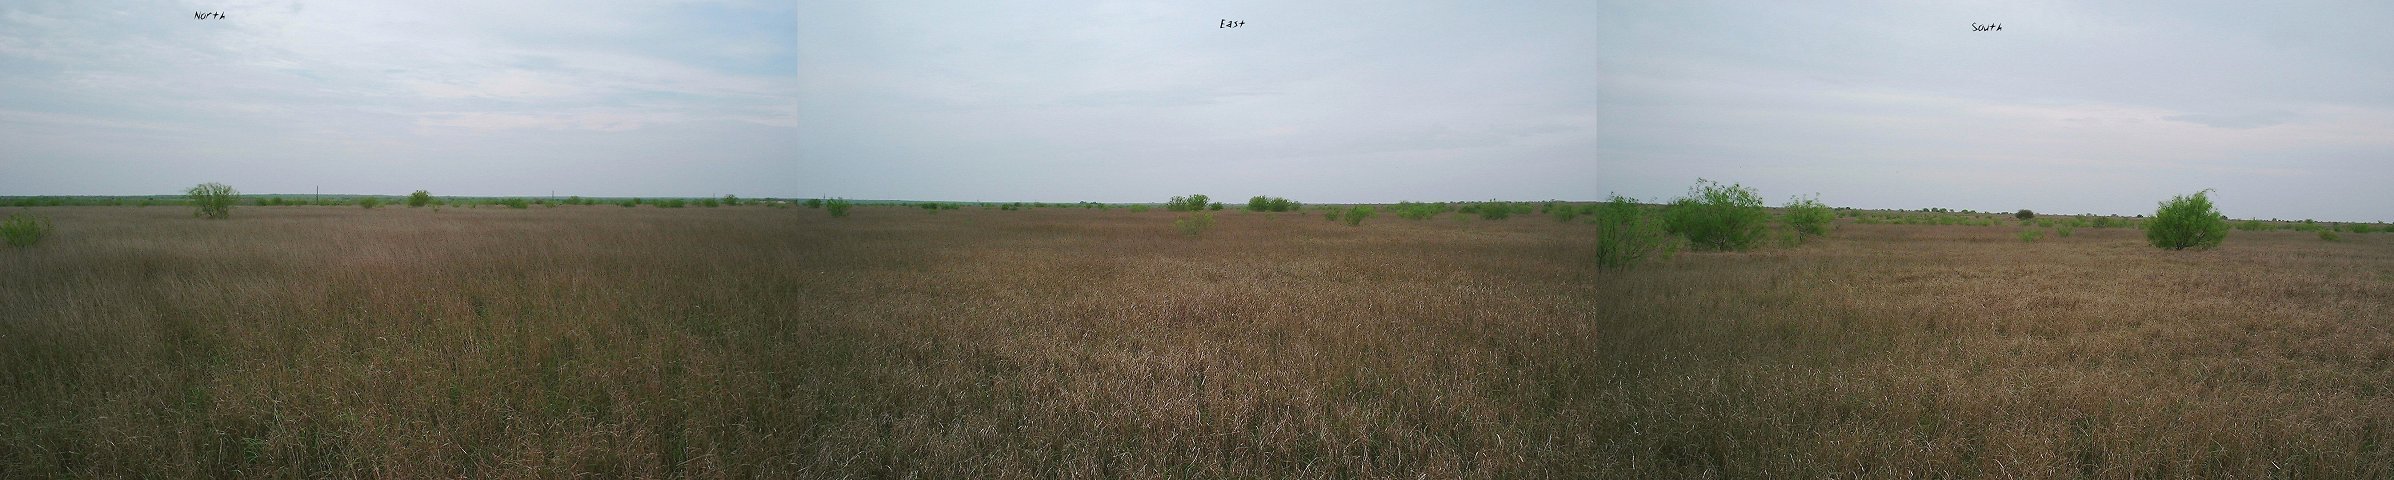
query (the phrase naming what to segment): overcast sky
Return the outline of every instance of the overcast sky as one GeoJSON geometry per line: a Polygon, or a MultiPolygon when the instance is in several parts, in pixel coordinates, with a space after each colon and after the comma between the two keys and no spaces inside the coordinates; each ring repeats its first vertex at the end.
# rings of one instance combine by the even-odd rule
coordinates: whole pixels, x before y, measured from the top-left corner
{"type": "Polygon", "coordinates": [[[212,180],[255,193],[304,193],[319,185],[327,193],[403,194],[420,188],[447,195],[696,195],[784,191],[808,170],[796,156],[796,10],[790,1],[480,1],[14,1],[0,2],[0,195],[165,194],[212,180]],[[224,13],[224,19],[195,19],[199,11],[224,13]]]}
{"type": "Polygon", "coordinates": [[[2221,211],[2233,217],[2394,221],[2394,28],[2394,2],[2002,2],[1603,2],[1597,25],[1600,190],[1654,201],[1682,195],[1699,177],[1756,187],[1775,207],[1793,195],[1818,193],[1827,204],[1871,208],[2031,209],[2047,213],[2151,213],[2159,200],[2212,187],[2221,211]],[[2002,31],[1972,31],[1972,24],[2001,24],[2002,31]]]}
{"type": "Polygon", "coordinates": [[[1546,2],[1223,1],[1213,2],[882,2],[852,1],[808,2],[799,9],[799,145],[801,193],[871,198],[1147,202],[1196,192],[1234,203],[1258,194],[1310,202],[1392,202],[1403,200],[1596,198],[1596,4],[1580,0],[1546,2]],[[1223,20],[1245,22],[1237,28],[1220,28],[1223,20]]]}

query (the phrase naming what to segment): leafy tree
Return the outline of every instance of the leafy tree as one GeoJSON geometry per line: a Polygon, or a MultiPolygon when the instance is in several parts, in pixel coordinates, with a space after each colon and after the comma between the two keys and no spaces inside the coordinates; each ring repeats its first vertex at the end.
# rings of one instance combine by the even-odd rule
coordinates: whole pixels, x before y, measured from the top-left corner
{"type": "Polygon", "coordinates": [[[2145,225],[2146,235],[2151,244],[2159,248],[2181,250],[2189,248],[2206,249],[2218,246],[2228,233],[2228,224],[2216,210],[2207,195],[2213,190],[2206,189],[2189,196],[2181,195],[2160,203],[2157,213],[2145,225]]]}
{"type": "Polygon", "coordinates": [[[2015,213],[2015,217],[2020,220],[2030,220],[2035,218],[2036,214],[2032,211],[2028,209],[2022,209],[2015,213]]]}
{"type": "Polygon", "coordinates": [[[432,198],[428,191],[424,190],[418,190],[410,194],[406,202],[407,206],[411,208],[423,207],[431,204],[432,198]]]}
{"type": "Polygon", "coordinates": [[[1697,250],[1741,250],[1755,246],[1763,239],[1768,215],[1759,196],[1750,189],[1739,185],[1724,185],[1700,178],[1687,196],[1673,200],[1664,212],[1664,227],[1668,232],[1682,236],[1697,250]]]}
{"type": "Polygon", "coordinates": [[[1597,226],[1597,268],[1626,268],[1634,265],[1663,246],[1664,235],[1657,223],[1644,213],[1644,209],[1630,199],[1613,194],[1606,202],[1599,204],[1593,212],[1597,226]]]}
{"type": "Polygon", "coordinates": [[[1807,198],[1797,197],[1784,206],[1788,225],[1801,234],[1815,236],[1825,235],[1834,217],[1832,210],[1815,198],[1807,198]]]}
{"type": "Polygon", "coordinates": [[[232,187],[220,183],[210,182],[197,185],[186,191],[195,208],[195,216],[211,219],[222,219],[229,218],[231,208],[237,200],[238,192],[232,187]]]}
{"type": "Polygon", "coordinates": [[[827,201],[823,204],[832,217],[846,217],[852,207],[852,203],[844,199],[835,198],[827,201]]]}

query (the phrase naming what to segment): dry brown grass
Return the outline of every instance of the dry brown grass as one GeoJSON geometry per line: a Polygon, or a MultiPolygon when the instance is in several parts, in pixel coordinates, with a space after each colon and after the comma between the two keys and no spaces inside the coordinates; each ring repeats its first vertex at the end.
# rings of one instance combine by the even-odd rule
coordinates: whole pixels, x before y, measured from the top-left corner
{"type": "MultiPolygon", "coordinates": [[[[1674,341],[1670,332],[1728,331],[1671,316],[1722,318],[1749,306],[1692,307],[1756,279],[1731,276],[1806,264],[1793,258],[1700,257],[1612,281],[1664,285],[1598,293],[1590,226],[1541,220],[1328,223],[1315,214],[1219,213],[1220,224],[1197,239],[1173,230],[1170,212],[863,209],[842,220],[811,209],[669,209],[600,207],[509,209],[239,207],[227,221],[202,221],[177,208],[43,207],[58,231],[35,248],[0,251],[0,477],[563,477],[584,474],[643,477],[1585,477],[1671,444],[1618,438],[1633,419],[1699,421],[1642,426],[1648,431],[1738,427],[1762,406],[1679,404],[1762,388],[1811,392],[1826,376],[1888,357],[1843,350],[1800,365],[1746,361],[1733,350],[1674,341]],[[1639,376],[1651,364],[1704,375],[1785,369],[1788,376],[1727,385],[1678,374],[1639,376]],[[1599,313],[1598,301],[1657,308],[1648,314],[1599,313]],[[1655,295],[1675,288],[1697,293],[1666,303],[1655,295]]],[[[1849,430],[1856,454],[1900,453],[1873,430],[1849,430]]],[[[1801,421],[1787,425],[1873,426],[1889,417],[1858,406],[1848,422],[1801,421]]],[[[2311,412],[2333,419],[2359,418],[2316,399],[2275,399],[2311,412]]],[[[1855,335],[1852,328],[1783,334],[1804,341],[1855,335]]],[[[1815,308],[1816,297],[1765,293],[1789,308],[1815,308]]],[[[2312,433],[2330,424],[2223,433],[2312,433]]],[[[1767,442],[1748,452],[1825,451],[1767,442]]],[[[2322,308],[2315,324],[2359,327],[2322,308]]],[[[2093,416],[2109,440],[2119,417],[2093,416]]],[[[1899,388],[1864,376],[1854,387],[1899,388]]],[[[2045,359],[2054,347],[2021,340],[2045,359]]],[[[1997,365],[2009,377],[2039,373],[1997,365]]]]}
{"type": "Polygon", "coordinates": [[[2147,246],[2138,230],[2079,228],[2072,237],[2021,243],[2014,228],[1955,226],[1848,225],[1803,248],[1683,255],[1673,260],[1598,274],[1599,348],[1640,351],[1596,392],[1600,467],[1609,475],[1633,477],[2092,477],[2383,478],[2394,476],[2394,243],[2384,234],[2348,235],[2345,242],[2324,242],[2307,232],[2234,232],[2219,250],[2172,252],[2147,246]]]}

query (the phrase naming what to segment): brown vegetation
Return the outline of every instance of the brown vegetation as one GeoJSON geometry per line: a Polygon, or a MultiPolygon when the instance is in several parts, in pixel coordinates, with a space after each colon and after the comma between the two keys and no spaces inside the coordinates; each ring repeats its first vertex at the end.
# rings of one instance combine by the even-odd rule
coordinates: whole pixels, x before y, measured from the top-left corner
{"type": "Polygon", "coordinates": [[[2394,285],[2394,243],[2385,235],[2356,235],[2356,242],[2324,243],[2303,232],[2238,232],[2213,252],[2152,249],[2134,228],[2081,229],[2069,237],[2023,244],[2010,228],[1848,224],[1824,240],[1798,248],[1685,255],[1633,269],[1598,272],[1597,350],[1623,366],[1599,368],[1594,395],[1598,465],[1607,475],[1642,478],[2075,477],[2387,478],[2394,473],[2394,285]]]}
{"type": "MultiPolygon", "coordinates": [[[[1900,358],[1874,349],[1807,347],[1757,360],[1761,346],[1865,338],[1897,327],[1874,319],[1816,328],[1793,320],[1736,320],[1772,308],[1827,309],[1775,281],[1829,270],[1795,258],[1706,256],[1612,280],[1655,285],[1597,293],[1590,226],[1541,221],[1382,223],[1355,229],[1297,214],[1220,214],[1220,225],[1200,238],[1176,233],[1170,212],[966,210],[939,215],[870,206],[840,220],[806,209],[567,207],[551,209],[244,208],[230,221],[200,221],[177,209],[47,207],[56,235],[33,248],[0,251],[0,477],[457,477],[675,476],[1004,478],[1009,477],[1579,477],[1627,467],[1620,458],[1685,458],[1708,451],[1903,453],[1873,429],[1793,436],[1810,426],[1885,427],[1882,407],[1757,404],[1815,399],[1819,389],[1907,387],[1860,376],[1847,385],[1824,375],[1900,358]],[[1757,412],[1849,408],[1848,414],[1769,420],[1757,412]],[[1651,311],[1599,314],[1597,300],[1651,311]],[[1850,438],[1840,449],[1782,442],[1850,438]],[[1778,337],[1727,339],[1755,327],[1778,337]],[[1681,435],[1676,443],[1627,435],[1681,435]]],[[[2215,433],[2260,434],[2296,449],[2366,402],[2266,396],[2241,400],[2320,422],[2215,433]]],[[[2356,330],[2382,313],[2317,305],[2321,309],[2272,311],[2267,333],[2299,314],[2356,330]]],[[[2109,409],[2091,409],[2101,440],[2130,441],[2109,409]]],[[[2289,380],[2353,385],[2345,367],[2289,380]]],[[[2278,395],[2289,390],[2250,386],[2237,392],[2278,395]]],[[[2050,421],[2022,418],[2005,425],[2046,426],[2050,421]]]]}

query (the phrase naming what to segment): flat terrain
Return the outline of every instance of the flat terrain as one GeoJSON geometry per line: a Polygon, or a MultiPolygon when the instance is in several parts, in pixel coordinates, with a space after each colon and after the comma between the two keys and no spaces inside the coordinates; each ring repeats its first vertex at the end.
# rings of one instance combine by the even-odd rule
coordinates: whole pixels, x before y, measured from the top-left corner
{"type": "MultiPolygon", "coordinates": [[[[1754,468],[1869,460],[1833,454],[1960,455],[1914,439],[1979,438],[1989,466],[2008,454],[2063,455],[2073,420],[2126,447],[2196,445],[2184,433],[2156,438],[2119,428],[2165,428],[2185,414],[2217,424],[2200,431],[2242,440],[2231,467],[2333,445],[2309,458],[2331,465],[2355,459],[2357,419],[2386,405],[2350,388],[2383,383],[2385,294],[2361,245],[2305,245],[2182,256],[2067,242],[2050,245],[1895,243],[1966,258],[1960,265],[1899,263],[1855,240],[1782,255],[1684,257],[1670,266],[1608,277],[1593,270],[1593,226],[1530,216],[1505,221],[1377,218],[1353,228],[1317,214],[1216,212],[1220,224],[1199,239],[1179,234],[1168,211],[858,208],[850,219],[803,208],[526,208],[237,207],[229,221],[195,220],[187,208],[65,207],[29,209],[54,219],[56,234],[30,249],[0,249],[0,477],[454,477],[681,476],[1002,478],[1007,477],[1578,477],[1691,468],[1753,454],[1754,468]],[[2142,342],[2148,329],[2204,359],[2216,386],[2160,385],[2154,372],[2071,361],[2074,349],[2142,342]],[[2210,291],[2165,294],[2201,302],[2155,312],[2102,309],[2120,277],[2180,289],[2263,290],[2261,298],[2209,298],[2210,291]],[[1956,398],[1913,399],[1909,389],[2057,378],[2072,379],[1956,398]],[[1997,411],[1933,411],[1956,421],[1926,438],[1906,434],[1925,409],[1956,405],[1997,411]],[[2241,258],[2268,277],[2175,277],[2241,258]],[[2056,394],[2085,410],[2081,420],[2053,416],[2056,394]],[[1934,277],[1954,266],[1972,277],[1934,277]]],[[[2059,468],[2063,460],[2029,456],[2021,466],[2059,468]]]]}
{"type": "Polygon", "coordinates": [[[1683,254],[1673,260],[1598,274],[1598,357],[1631,364],[1598,369],[1594,416],[1599,463],[1618,476],[1768,478],[1965,476],[2011,478],[2101,477],[2386,478],[2394,475],[2394,234],[2346,234],[2336,243],[2306,232],[2233,232],[2216,251],[2165,251],[2146,246],[2139,230],[2079,228],[2073,236],[2022,243],[2017,227],[1849,225],[1810,245],[1735,253],[1683,254]]]}

